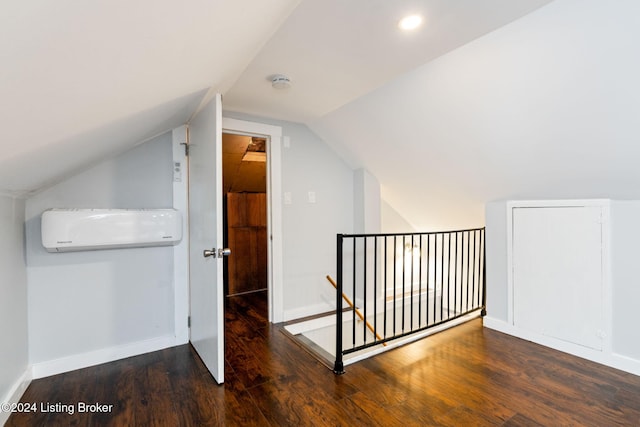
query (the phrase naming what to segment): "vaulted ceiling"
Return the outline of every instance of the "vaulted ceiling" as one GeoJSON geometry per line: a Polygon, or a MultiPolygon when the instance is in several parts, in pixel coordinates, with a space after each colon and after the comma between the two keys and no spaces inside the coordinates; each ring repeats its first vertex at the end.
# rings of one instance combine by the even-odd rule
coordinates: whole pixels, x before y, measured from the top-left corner
{"type": "Polygon", "coordinates": [[[438,228],[482,222],[482,205],[489,200],[513,197],[640,197],[634,160],[640,153],[635,143],[640,94],[636,81],[640,66],[634,41],[640,38],[640,6],[633,0],[606,2],[599,0],[269,0],[107,1],[33,1],[4,3],[0,15],[0,87],[0,191],[26,195],[186,121],[215,92],[223,92],[225,109],[307,124],[354,167],[367,167],[382,183],[384,198],[419,228],[438,228]],[[396,22],[406,13],[420,13],[426,18],[423,27],[414,33],[402,33],[396,22]],[[287,91],[273,91],[267,77],[276,73],[288,74],[294,85],[287,91]]]}
{"type": "Polygon", "coordinates": [[[484,206],[489,201],[516,199],[584,199],[589,198],[640,199],[640,143],[640,57],[637,46],[640,35],[640,2],[629,0],[606,2],[598,0],[556,0],[518,20],[396,78],[387,84],[311,123],[311,128],[349,159],[354,167],[367,167],[382,183],[383,198],[419,230],[446,229],[484,225],[484,206]]]}
{"type": "Polygon", "coordinates": [[[286,120],[307,123],[317,119],[389,82],[393,79],[454,49],[521,17],[552,0],[348,0],[303,0],[254,58],[225,96],[224,103],[226,109],[286,120]],[[406,32],[398,29],[398,22],[410,13],[424,16],[424,24],[416,32],[406,32]],[[291,90],[279,92],[273,90],[268,77],[282,72],[292,80],[291,90]]]}
{"type": "Polygon", "coordinates": [[[94,163],[104,157],[128,149],[134,144],[185,123],[210,92],[227,90],[298,4],[298,0],[186,0],[137,0],[133,2],[105,0],[86,1],[76,0],[3,1],[0,12],[0,121],[2,132],[0,143],[0,188],[6,192],[21,194],[32,192],[94,163]]]}

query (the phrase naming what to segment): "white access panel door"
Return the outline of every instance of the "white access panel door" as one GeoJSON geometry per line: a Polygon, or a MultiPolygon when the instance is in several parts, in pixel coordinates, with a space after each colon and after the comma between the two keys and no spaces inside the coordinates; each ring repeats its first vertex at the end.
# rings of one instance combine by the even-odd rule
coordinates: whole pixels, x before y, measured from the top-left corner
{"type": "Polygon", "coordinates": [[[221,97],[219,94],[189,122],[189,184],[190,290],[190,314],[191,318],[190,341],[217,382],[224,383],[224,338],[223,283],[222,260],[216,256],[204,256],[204,251],[222,248],[223,239],[222,230],[222,177],[221,144],[222,132],[221,97]]]}
{"type": "Polygon", "coordinates": [[[603,312],[603,293],[602,208],[591,206],[555,207],[516,208],[512,209],[513,239],[513,313],[514,325],[520,328],[597,350],[602,350],[603,312]]]}

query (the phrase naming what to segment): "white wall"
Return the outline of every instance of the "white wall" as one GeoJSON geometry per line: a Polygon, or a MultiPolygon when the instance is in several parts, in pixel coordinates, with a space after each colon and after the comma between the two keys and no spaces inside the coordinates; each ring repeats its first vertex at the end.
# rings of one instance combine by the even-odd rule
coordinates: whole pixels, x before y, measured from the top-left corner
{"type": "Polygon", "coordinates": [[[638,247],[640,240],[640,201],[613,201],[611,208],[611,246],[612,264],[611,268],[613,288],[612,300],[613,348],[614,352],[640,361],[640,343],[638,327],[640,323],[640,311],[637,306],[640,301],[640,266],[638,262],[638,247]]]}
{"type": "Polygon", "coordinates": [[[378,177],[384,189],[383,198],[421,231],[484,225],[484,204],[489,201],[516,198],[640,198],[640,170],[637,166],[640,150],[637,140],[640,109],[640,55],[636,55],[640,29],[640,3],[636,0],[556,0],[530,14],[404,75],[375,91],[323,117],[311,127],[321,137],[334,136],[351,152],[358,154],[361,165],[378,177]]]}
{"type": "Polygon", "coordinates": [[[285,318],[290,319],[331,309],[335,304],[335,291],[324,277],[329,273],[335,278],[336,260],[336,233],[353,233],[354,203],[353,172],[340,157],[304,125],[251,116],[232,112],[223,112],[225,117],[254,121],[282,127],[282,135],[289,138],[290,146],[282,148],[282,191],[291,193],[293,204],[282,206],[284,299],[285,318]],[[309,191],[315,192],[316,202],[311,204],[308,200],[309,191]]]}
{"type": "Polygon", "coordinates": [[[388,203],[384,199],[381,202],[381,229],[383,233],[407,233],[416,231],[415,227],[412,225],[399,213],[388,203]]]}
{"type": "MultiPolygon", "coordinates": [[[[28,369],[27,290],[27,279],[24,248],[24,201],[0,195],[0,252],[0,323],[2,330],[0,337],[0,403],[10,401],[28,369]]],[[[0,425],[5,421],[4,415],[9,416],[0,412],[0,425]]]]}
{"type": "Polygon", "coordinates": [[[26,203],[26,220],[30,358],[36,376],[79,367],[85,360],[95,363],[99,361],[167,345],[174,334],[173,252],[171,247],[122,249],[67,253],[47,253],[41,245],[40,215],[47,208],[161,208],[172,207],[172,159],[171,132],[153,139],[115,158],[110,159],[80,174],[66,180],[28,199],[26,203]]]}
{"type": "Polygon", "coordinates": [[[486,250],[486,261],[487,315],[503,321],[507,321],[508,311],[508,303],[507,296],[508,292],[507,257],[507,215],[506,202],[491,202],[486,205],[486,228],[485,232],[486,250]]]}
{"type": "Polygon", "coordinates": [[[373,234],[381,232],[381,193],[380,184],[375,176],[365,169],[361,169],[354,170],[354,233],[361,233],[373,234]]]}

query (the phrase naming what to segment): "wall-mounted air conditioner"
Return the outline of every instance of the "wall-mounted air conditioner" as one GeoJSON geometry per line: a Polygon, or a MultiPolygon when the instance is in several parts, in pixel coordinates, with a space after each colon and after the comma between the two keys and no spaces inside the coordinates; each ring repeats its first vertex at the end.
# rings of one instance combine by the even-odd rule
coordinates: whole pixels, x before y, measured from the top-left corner
{"type": "Polygon", "coordinates": [[[42,213],[42,244],[48,252],[63,252],[119,248],[134,247],[165,246],[178,244],[182,237],[182,219],[180,213],[173,209],[145,209],[141,210],[125,209],[50,209],[42,213]]]}

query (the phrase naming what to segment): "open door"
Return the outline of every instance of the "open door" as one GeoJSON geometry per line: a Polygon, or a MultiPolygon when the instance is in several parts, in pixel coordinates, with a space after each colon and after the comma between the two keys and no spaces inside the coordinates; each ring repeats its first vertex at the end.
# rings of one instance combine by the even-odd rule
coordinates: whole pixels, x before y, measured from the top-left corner
{"type": "Polygon", "coordinates": [[[218,93],[215,98],[193,118],[189,125],[189,199],[190,273],[190,314],[191,318],[190,341],[218,384],[224,382],[224,331],[223,276],[222,257],[229,254],[223,248],[222,175],[221,144],[222,132],[221,97],[218,93]]]}

